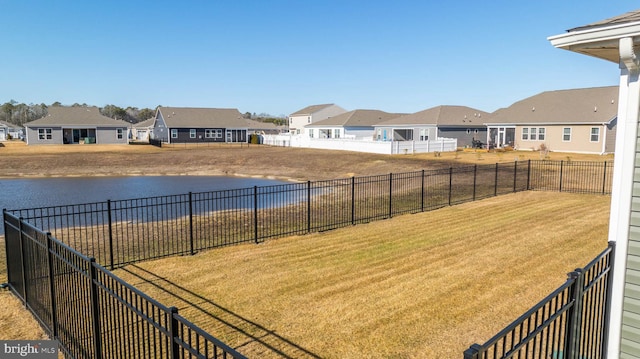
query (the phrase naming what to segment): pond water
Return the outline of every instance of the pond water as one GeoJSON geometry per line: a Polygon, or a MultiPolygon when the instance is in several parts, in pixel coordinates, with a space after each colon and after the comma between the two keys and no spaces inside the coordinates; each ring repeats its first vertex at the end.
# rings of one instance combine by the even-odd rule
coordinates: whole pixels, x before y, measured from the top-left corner
{"type": "Polygon", "coordinates": [[[210,176],[141,176],[137,177],[85,177],[0,179],[0,209],[19,209],[74,204],[98,202],[109,200],[115,200],[181,194],[192,192],[202,192],[284,184],[290,182],[257,178],[210,176]]]}

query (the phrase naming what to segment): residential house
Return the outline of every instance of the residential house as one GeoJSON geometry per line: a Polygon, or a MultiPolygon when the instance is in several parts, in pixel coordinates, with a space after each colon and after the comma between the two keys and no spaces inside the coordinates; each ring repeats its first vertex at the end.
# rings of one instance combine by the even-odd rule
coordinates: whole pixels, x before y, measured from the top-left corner
{"type": "Polygon", "coordinates": [[[609,216],[609,241],[615,242],[615,254],[613,262],[613,277],[611,292],[611,301],[607,306],[610,311],[608,316],[606,346],[607,352],[602,356],[610,358],[640,358],[640,193],[637,189],[640,178],[640,155],[638,125],[640,118],[640,34],[640,9],[612,18],[569,30],[565,33],[550,37],[550,41],[555,47],[584,54],[613,62],[611,69],[620,71],[618,97],[614,104],[617,109],[617,127],[611,201],[611,208],[609,216]]]}
{"type": "Polygon", "coordinates": [[[520,150],[537,150],[544,149],[561,152],[588,153],[601,154],[614,152],[617,118],[618,96],[618,86],[601,87],[551,91],[547,91],[519,101],[506,108],[495,111],[485,122],[488,128],[487,142],[496,147],[510,146],[520,150]]]}
{"type": "Polygon", "coordinates": [[[91,143],[110,144],[128,144],[129,123],[123,121],[110,118],[102,115],[97,107],[73,107],[53,106],[48,108],[48,112],[44,117],[24,124],[27,145],[44,144],[87,144],[91,143]]]}
{"type": "Polygon", "coordinates": [[[249,124],[237,109],[173,107],[158,107],[156,111],[155,120],[152,134],[152,138],[168,143],[193,143],[216,142],[247,142],[249,124]]]}
{"type": "Polygon", "coordinates": [[[153,130],[155,121],[155,117],[133,124],[131,127],[131,136],[132,140],[141,141],[148,141],[153,130]]]}
{"type": "Polygon", "coordinates": [[[348,111],[334,104],[321,104],[319,105],[314,105],[306,107],[289,115],[289,132],[293,135],[298,135],[303,133],[305,126],[327,119],[327,118],[336,116],[348,111]]]}
{"type": "Polygon", "coordinates": [[[377,124],[398,116],[398,114],[389,113],[377,110],[368,110],[360,109],[343,113],[305,126],[304,132],[311,138],[326,139],[346,138],[349,139],[372,139],[374,132],[374,126],[377,124]]]}
{"type": "Polygon", "coordinates": [[[376,133],[375,139],[383,141],[391,140],[396,141],[425,141],[446,138],[456,139],[459,147],[471,147],[475,141],[480,141],[486,138],[486,127],[483,122],[489,114],[483,111],[463,106],[441,105],[411,114],[405,115],[377,124],[375,129],[376,133]]]}
{"type": "Polygon", "coordinates": [[[8,138],[9,132],[9,128],[10,130],[11,126],[10,124],[3,121],[0,121],[0,141],[6,141],[8,138]]]}

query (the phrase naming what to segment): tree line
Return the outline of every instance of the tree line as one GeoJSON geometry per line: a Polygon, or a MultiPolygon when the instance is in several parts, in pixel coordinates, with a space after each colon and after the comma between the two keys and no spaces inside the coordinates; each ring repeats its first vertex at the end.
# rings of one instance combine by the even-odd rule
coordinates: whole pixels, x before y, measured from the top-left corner
{"type": "MultiPolygon", "coordinates": [[[[49,107],[64,106],[59,102],[55,102],[49,105],[43,103],[39,104],[31,104],[18,103],[15,99],[0,105],[0,121],[2,121],[22,127],[24,123],[39,119],[47,115],[49,107]]],[[[107,117],[125,121],[131,123],[137,123],[151,118],[155,116],[155,109],[131,107],[122,108],[111,104],[99,108],[101,114],[107,117]]],[[[251,119],[262,122],[271,122],[277,125],[282,125],[286,124],[286,118],[273,116],[265,113],[256,114],[256,113],[247,112],[243,114],[244,118],[251,119]]],[[[91,107],[85,103],[75,103],[70,107],[91,107]]]]}

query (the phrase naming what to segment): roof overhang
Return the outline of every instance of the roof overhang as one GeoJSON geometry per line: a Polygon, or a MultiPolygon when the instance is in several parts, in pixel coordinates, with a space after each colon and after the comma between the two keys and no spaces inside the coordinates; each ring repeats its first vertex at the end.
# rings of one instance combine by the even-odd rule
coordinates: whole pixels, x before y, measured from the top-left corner
{"type": "Polygon", "coordinates": [[[563,49],[587,55],[606,60],[616,63],[620,63],[619,44],[619,39],[629,37],[633,38],[634,45],[640,44],[640,22],[632,22],[628,23],[607,26],[601,26],[575,31],[570,31],[564,34],[547,37],[554,47],[563,49]]]}

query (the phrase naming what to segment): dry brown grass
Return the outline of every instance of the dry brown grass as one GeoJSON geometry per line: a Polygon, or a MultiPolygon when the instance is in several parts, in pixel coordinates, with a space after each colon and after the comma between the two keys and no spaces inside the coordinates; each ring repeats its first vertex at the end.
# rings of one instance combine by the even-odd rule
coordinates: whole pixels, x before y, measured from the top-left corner
{"type": "MultiPolygon", "coordinates": [[[[0,177],[84,176],[131,175],[240,175],[301,180],[316,180],[406,172],[474,163],[486,164],[540,159],[540,153],[531,151],[484,152],[443,152],[438,158],[433,154],[383,155],[343,151],[332,151],[312,149],[240,144],[229,145],[193,146],[178,145],[160,148],[147,145],[50,145],[28,146],[21,142],[7,142],[0,150],[0,177]]],[[[548,155],[551,160],[596,161],[613,161],[613,156],[569,154],[552,152],[548,155]]]]}
{"type": "Polygon", "coordinates": [[[165,304],[179,306],[181,314],[250,357],[285,357],[370,358],[387,357],[432,358],[459,357],[464,349],[474,342],[483,342],[562,283],[567,272],[584,265],[606,247],[609,196],[526,192],[481,201],[308,236],[279,239],[259,245],[242,245],[204,252],[195,256],[177,257],[130,266],[116,273],[165,304]]]}

